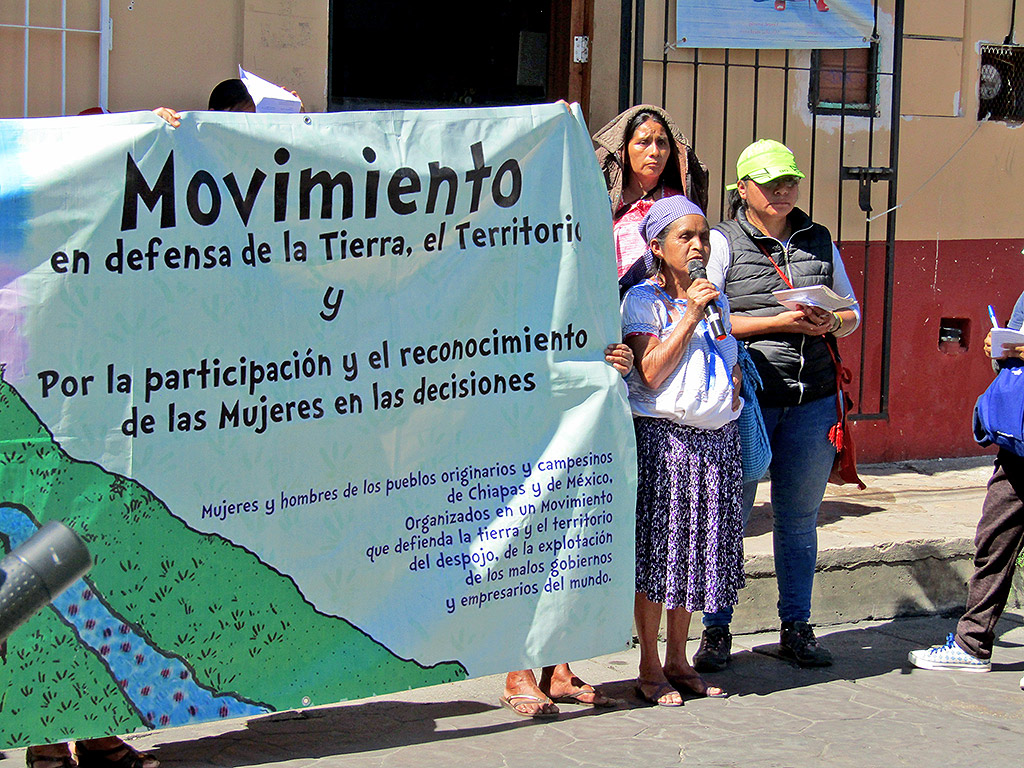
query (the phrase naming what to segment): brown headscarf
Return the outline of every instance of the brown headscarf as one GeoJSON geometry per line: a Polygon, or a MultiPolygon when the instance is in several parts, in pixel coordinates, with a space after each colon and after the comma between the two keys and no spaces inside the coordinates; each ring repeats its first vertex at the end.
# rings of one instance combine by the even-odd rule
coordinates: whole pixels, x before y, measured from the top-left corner
{"type": "Polygon", "coordinates": [[[617,206],[622,197],[623,165],[626,161],[625,144],[627,139],[624,135],[627,126],[633,116],[642,111],[654,112],[661,116],[669,128],[676,146],[676,154],[679,164],[679,177],[683,185],[682,192],[703,210],[707,211],[708,197],[708,172],[706,166],[700,161],[686,137],[664,109],[652,105],[642,104],[630,108],[617,116],[593,135],[595,150],[613,205],[617,206]]]}

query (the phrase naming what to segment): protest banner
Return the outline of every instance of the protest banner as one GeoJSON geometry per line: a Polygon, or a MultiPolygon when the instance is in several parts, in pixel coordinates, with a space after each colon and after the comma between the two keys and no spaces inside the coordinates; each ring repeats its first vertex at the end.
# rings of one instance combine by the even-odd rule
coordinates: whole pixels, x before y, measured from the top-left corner
{"type": "Polygon", "coordinates": [[[676,47],[683,48],[822,49],[862,48],[871,45],[874,27],[874,12],[872,0],[676,0],[676,47]]]}
{"type": "Polygon", "coordinates": [[[0,122],[0,540],[13,549],[47,520],[62,519],[82,536],[97,561],[88,575],[10,636],[2,663],[0,745],[11,746],[248,716],[597,655],[625,646],[631,635],[635,447],[623,382],[603,358],[604,346],[620,337],[609,203],[586,130],[575,110],[555,104],[478,110],[284,115],[185,113],[177,130],[148,113],[0,122]]]}

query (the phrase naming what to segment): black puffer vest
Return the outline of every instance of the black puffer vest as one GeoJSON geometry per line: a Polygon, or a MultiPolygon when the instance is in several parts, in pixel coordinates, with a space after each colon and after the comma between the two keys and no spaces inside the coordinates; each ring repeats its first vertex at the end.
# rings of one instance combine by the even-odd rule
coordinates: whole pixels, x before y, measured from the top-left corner
{"type": "MultiPolygon", "coordinates": [[[[729,242],[731,257],[724,288],[733,314],[752,316],[773,316],[786,310],[772,297],[772,292],[789,287],[759,247],[764,248],[796,288],[822,284],[830,288],[833,284],[833,256],[831,236],[826,228],[812,222],[804,212],[794,208],[789,217],[793,233],[786,248],[774,238],[765,235],[747,221],[744,210],[740,210],[736,219],[722,222],[715,227],[729,242]]],[[[744,340],[765,386],[759,397],[761,404],[772,407],[789,407],[836,394],[835,368],[824,338],[790,333],[750,336],[744,340]]]]}

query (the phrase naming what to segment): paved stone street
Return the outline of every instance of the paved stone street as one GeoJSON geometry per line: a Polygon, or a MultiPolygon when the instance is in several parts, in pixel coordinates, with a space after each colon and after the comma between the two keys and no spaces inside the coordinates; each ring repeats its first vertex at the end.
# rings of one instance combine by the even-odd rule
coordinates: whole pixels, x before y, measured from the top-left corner
{"type": "MultiPolygon", "coordinates": [[[[621,699],[619,708],[608,710],[562,705],[558,721],[534,721],[514,717],[497,703],[503,679],[495,676],[344,704],[241,721],[167,730],[144,735],[135,743],[154,750],[165,768],[240,768],[247,766],[342,768],[437,768],[442,765],[493,768],[557,763],[572,766],[657,768],[682,765],[749,768],[942,766],[999,768],[1024,765],[1024,693],[1018,686],[1024,671],[1024,615],[1015,612],[1002,619],[991,674],[929,672],[906,665],[907,651],[941,641],[955,619],[935,617],[840,625],[822,630],[821,637],[838,659],[830,670],[800,670],[774,656],[777,633],[736,636],[734,663],[727,672],[709,677],[734,694],[726,700],[689,700],[679,709],[641,705],[631,690],[638,657],[634,649],[573,665],[577,672],[621,699]]],[[[21,764],[23,750],[12,750],[0,768],[21,764]]]]}

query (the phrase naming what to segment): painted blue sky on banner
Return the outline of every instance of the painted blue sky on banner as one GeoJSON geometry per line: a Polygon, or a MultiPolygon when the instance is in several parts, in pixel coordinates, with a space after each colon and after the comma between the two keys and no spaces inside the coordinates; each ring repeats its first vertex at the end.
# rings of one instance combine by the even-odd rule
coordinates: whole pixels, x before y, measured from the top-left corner
{"type": "Polygon", "coordinates": [[[871,0],[676,0],[676,46],[688,48],[756,48],[805,49],[866,47],[870,43],[873,27],[873,5],[871,0]]]}

